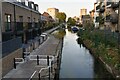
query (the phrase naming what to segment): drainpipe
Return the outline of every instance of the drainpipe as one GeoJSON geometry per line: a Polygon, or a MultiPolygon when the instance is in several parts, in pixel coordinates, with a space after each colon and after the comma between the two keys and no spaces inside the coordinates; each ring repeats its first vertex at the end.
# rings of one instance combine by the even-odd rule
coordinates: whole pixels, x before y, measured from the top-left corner
{"type": "Polygon", "coordinates": [[[0,27],[1,25],[0,30],[0,44],[2,41],[2,31],[3,24],[2,20],[3,22],[2,17],[2,1],[0,0],[0,27]]]}
{"type": "Polygon", "coordinates": [[[16,7],[14,3],[13,7],[14,5],[14,36],[15,38],[17,33],[16,32],[16,7]]]}
{"type": "MultiPolygon", "coordinates": [[[[31,18],[32,28],[33,26],[32,15],[32,9],[31,11],[31,18]]],[[[31,32],[31,40],[33,38],[32,31],[31,32]]]]}
{"type": "MultiPolygon", "coordinates": [[[[2,0],[0,0],[0,27],[1,25],[0,30],[0,59],[2,59],[2,31],[3,24],[2,20],[3,22],[2,17],[2,0]]],[[[0,70],[2,70],[2,60],[0,60],[1,65],[0,66],[0,70]]],[[[0,80],[2,79],[2,71],[0,75],[0,80]]]]}

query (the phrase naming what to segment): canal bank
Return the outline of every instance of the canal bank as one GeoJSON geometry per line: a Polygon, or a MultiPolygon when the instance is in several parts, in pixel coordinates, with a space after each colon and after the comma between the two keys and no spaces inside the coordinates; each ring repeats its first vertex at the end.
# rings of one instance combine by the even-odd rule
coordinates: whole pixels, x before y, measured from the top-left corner
{"type": "Polygon", "coordinates": [[[90,79],[95,78],[105,78],[113,80],[112,78],[113,78],[109,73],[99,61],[95,59],[93,55],[91,55],[90,51],[87,49],[82,45],[78,44],[80,42],[77,42],[78,37],[77,36],[75,33],[72,33],[67,30],[66,29],[66,34],[63,40],[63,48],[61,58],[61,64],[59,69],[60,69],[59,79],[70,78],[92,78],[90,79]]]}
{"type": "Polygon", "coordinates": [[[114,77],[112,78],[115,78],[119,80],[120,76],[119,78],[120,74],[119,76],[118,72],[116,72],[116,70],[109,66],[103,59],[103,58],[96,54],[95,49],[90,48],[88,44],[87,45],[86,41],[82,41],[83,46],[87,48],[94,57],[102,63],[103,66],[104,64],[104,66],[109,73],[114,77]]]}

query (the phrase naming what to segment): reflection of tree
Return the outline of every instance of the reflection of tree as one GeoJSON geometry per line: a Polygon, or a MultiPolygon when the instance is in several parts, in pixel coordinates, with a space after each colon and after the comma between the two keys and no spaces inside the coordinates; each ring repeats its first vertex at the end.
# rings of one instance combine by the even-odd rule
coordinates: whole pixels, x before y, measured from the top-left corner
{"type": "Polygon", "coordinates": [[[81,45],[83,44],[83,42],[81,38],[77,38],[77,42],[80,46],[81,49],[81,45]]]}

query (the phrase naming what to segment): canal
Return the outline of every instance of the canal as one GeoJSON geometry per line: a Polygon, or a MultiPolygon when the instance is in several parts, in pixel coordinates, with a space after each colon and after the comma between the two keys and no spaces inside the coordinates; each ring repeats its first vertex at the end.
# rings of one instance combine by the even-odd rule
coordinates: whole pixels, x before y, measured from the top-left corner
{"type": "Polygon", "coordinates": [[[82,46],[84,45],[79,45],[77,41],[78,37],[76,34],[77,33],[73,33],[69,31],[68,30],[67,28],[66,31],[66,35],[64,36],[63,45],[62,56],[60,70],[59,77],[60,79],[67,78],[92,78],[90,79],[97,78],[110,78],[108,79],[110,80],[110,79],[113,80],[112,77],[107,71],[104,67],[100,62],[101,61],[96,60],[92,55],[93,54],[90,54],[89,50],[84,47],[82,46]]]}

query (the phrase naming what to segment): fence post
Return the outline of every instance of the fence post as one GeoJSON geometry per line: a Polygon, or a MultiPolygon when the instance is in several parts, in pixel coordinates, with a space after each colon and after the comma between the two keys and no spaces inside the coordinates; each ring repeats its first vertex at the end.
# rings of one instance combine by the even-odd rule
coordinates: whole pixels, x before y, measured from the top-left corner
{"type": "Polygon", "coordinates": [[[40,71],[38,75],[39,79],[40,80],[41,80],[40,73],[40,71]]]}
{"type": "Polygon", "coordinates": [[[16,70],[16,64],[15,57],[13,61],[14,61],[14,67],[16,70]]]}
{"type": "Polygon", "coordinates": [[[49,56],[47,56],[47,64],[49,67],[49,56]]]}
{"type": "Polygon", "coordinates": [[[39,65],[39,56],[37,54],[37,65],[39,65]]]}

